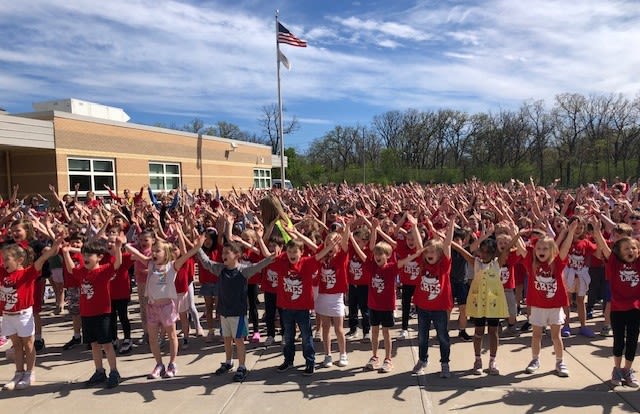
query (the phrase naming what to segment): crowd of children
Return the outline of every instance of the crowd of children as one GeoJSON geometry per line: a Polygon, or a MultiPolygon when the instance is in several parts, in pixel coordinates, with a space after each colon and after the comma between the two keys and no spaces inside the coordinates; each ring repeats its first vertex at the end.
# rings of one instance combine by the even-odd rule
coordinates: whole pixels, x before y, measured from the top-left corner
{"type": "Polygon", "coordinates": [[[271,346],[277,337],[276,320],[280,321],[283,361],[277,370],[282,372],[294,367],[296,332],[301,340],[305,375],[312,375],[317,368],[312,319],[323,346],[322,368],[334,365],[331,338],[335,336],[339,353],[335,365],[348,366],[348,341],[360,337],[372,347],[365,370],[393,371],[392,328],[396,327],[396,298],[400,295],[400,341],[407,338],[411,316],[417,316],[418,359],[412,373],[423,376],[427,370],[429,330],[433,324],[440,352],[440,377],[450,378],[450,326],[457,326],[460,340],[471,341],[475,359],[469,363],[472,374],[483,374],[481,352],[485,334],[489,344],[488,375],[499,375],[498,354],[500,335],[516,335],[531,329],[531,361],[523,370],[532,374],[540,368],[541,337],[548,327],[553,344],[556,375],[567,378],[570,372],[563,358],[563,338],[571,336],[570,315],[572,305],[576,307],[581,336],[592,338],[596,333],[585,324],[600,299],[605,323],[600,335],[613,337],[612,385],[640,386],[632,368],[640,327],[640,187],[625,182],[601,183],[569,191],[512,180],[503,185],[472,180],[460,185],[329,185],[292,190],[219,192],[176,190],[158,194],[125,190],[123,198],[106,186],[109,196],[99,200],[90,191],[82,202],[76,194],[60,197],[50,185],[53,199],[50,203],[42,196],[19,199],[17,186],[8,200],[0,202],[0,271],[1,347],[9,338],[16,368],[14,377],[3,385],[5,390],[23,389],[35,384],[35,354],[45,346],[40,315],[46,279],[54,288],[57,314],[67,311],[73,322],[72,338],[61,348],[66,351],[84,343],[91,349],[95,372],[85,385],[119,386],[117,355],[132,353],[134,343],[128,313],[133,287],[137,294],[143,333],[138,344],[148,344],[156,364],[147,376],[149,380],[177,376],[176,358],[180,348],[188,348],[192,323],[196,333],[212,343],[218,331],[223,339],[225,356],[215,374],[220,376],[234,369],[233,347],[238,361],[233,381],[246,380],[245,340],[271,346]],[[205,334],[195,302],[195,283],[204,301],[205,334]],[[266,338],[260,337],[259,290],[263,292],[266,338]],[[160,342],[169,341],[169,362],[164,366],[160,342]],[[450,322],[451,310],[458,305],[458,323],[450,322]],[[517,315],[527,314],[527,321],[518,328],[517,315]],[[467,319],[475,326],[472,337],[466,332],[467,319]],[[108,374],[103,365],[103,353],[109,366],[108,374]],[[124,337],[118,340],[118,321],[124,337]]]}

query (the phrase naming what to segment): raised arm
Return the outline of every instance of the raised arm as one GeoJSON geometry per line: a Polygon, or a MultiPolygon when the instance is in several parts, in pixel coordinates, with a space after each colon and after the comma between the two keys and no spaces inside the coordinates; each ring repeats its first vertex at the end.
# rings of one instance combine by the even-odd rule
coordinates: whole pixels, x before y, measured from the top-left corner
{"type": "Polygon", "coordinates": [[[174,268],[177,272],[186,262],[189,258],[193,256],[200,251],[202,246],[204,242],[205,236],[201,234],[197,239],[193,247],[174,261],[174,268]]]}
{"type": "Polygon", "coordinates": [[[559,249],[559,256],[561,260],[565,260],[570,250],[571,246],[573,242],[575,231],[578,225],[578,221],[576,220],[571,223],[567,229],[566,234],[562,243],[559,249]]]}
{"type": "Polygon", "coordinates": [[[611,249],[606,242],[602,233],[602,226],[600,220],[594,217],[588,221],[593,226],[593,233],[594,239],[597,245],[600,252],[605,260],[608,260],[611,254],[611,249]]]}

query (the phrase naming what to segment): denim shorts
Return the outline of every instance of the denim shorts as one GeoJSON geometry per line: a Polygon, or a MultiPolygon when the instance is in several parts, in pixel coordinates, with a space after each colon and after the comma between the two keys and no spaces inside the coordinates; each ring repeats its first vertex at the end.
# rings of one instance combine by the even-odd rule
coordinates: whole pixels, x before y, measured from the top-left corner
{"type": "Polygon", "coordinates": [[[199,295],[205,297],[203,296],[213,297],[218,296],[218,287],[217,283],[205,283],[200,286],[199,295]]]}

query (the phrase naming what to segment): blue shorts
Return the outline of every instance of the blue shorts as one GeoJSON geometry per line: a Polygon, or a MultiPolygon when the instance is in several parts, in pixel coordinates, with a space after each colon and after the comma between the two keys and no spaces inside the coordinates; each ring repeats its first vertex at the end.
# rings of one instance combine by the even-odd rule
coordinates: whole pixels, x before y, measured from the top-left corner
{"type": "Polygon", "coordinates": [[[467,283],[451,283],[451,290],[454,301],[456,303],[459,305],[466,305],[469,287],[467,283]]]}
{"type": "Polygon", "coordinates": [[[217,283],[205,283],[200,286],[199,295],[205,297],[217,297],[218,295],[218,287],[217,283]]]}

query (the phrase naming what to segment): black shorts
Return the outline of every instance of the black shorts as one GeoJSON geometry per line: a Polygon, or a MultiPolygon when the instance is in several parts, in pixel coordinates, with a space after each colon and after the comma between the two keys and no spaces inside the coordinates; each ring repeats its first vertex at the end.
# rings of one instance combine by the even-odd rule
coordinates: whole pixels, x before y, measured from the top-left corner
{"type": "Polygon", "coordinates": [[[485,317],[481,318],[472,318],[475,327],[482,327],[486,326],[493,327],[498,327],[500,323],[500,318],[488,318],[485,317]]]}
{"type": "Polygon", "coordinates": [[[394,311],[385,311],[371,310],[370,308],[369,313],[370,324],[373,328],[381,325],[386,328],[392,328],[394,325],[394,311]]]}
{"type": "Polygon", "coordinates": [[[460,283],[451,283],[451,287],[452,295],[454,302],[460,305],[466,305],[468,293],[468,287],[469,289],[468,283],[462,282],[460,283]]]}
{"type": "Polygon", "coordinates": [[[86,316],[81,317],[82,323],[82,331],[83,341],[86,345],[95,342],[99,344],[106,344],[111,342],[113,340],[110,329],[111,314],[105,314],[103,315],[84,317],[86,316]]]}

